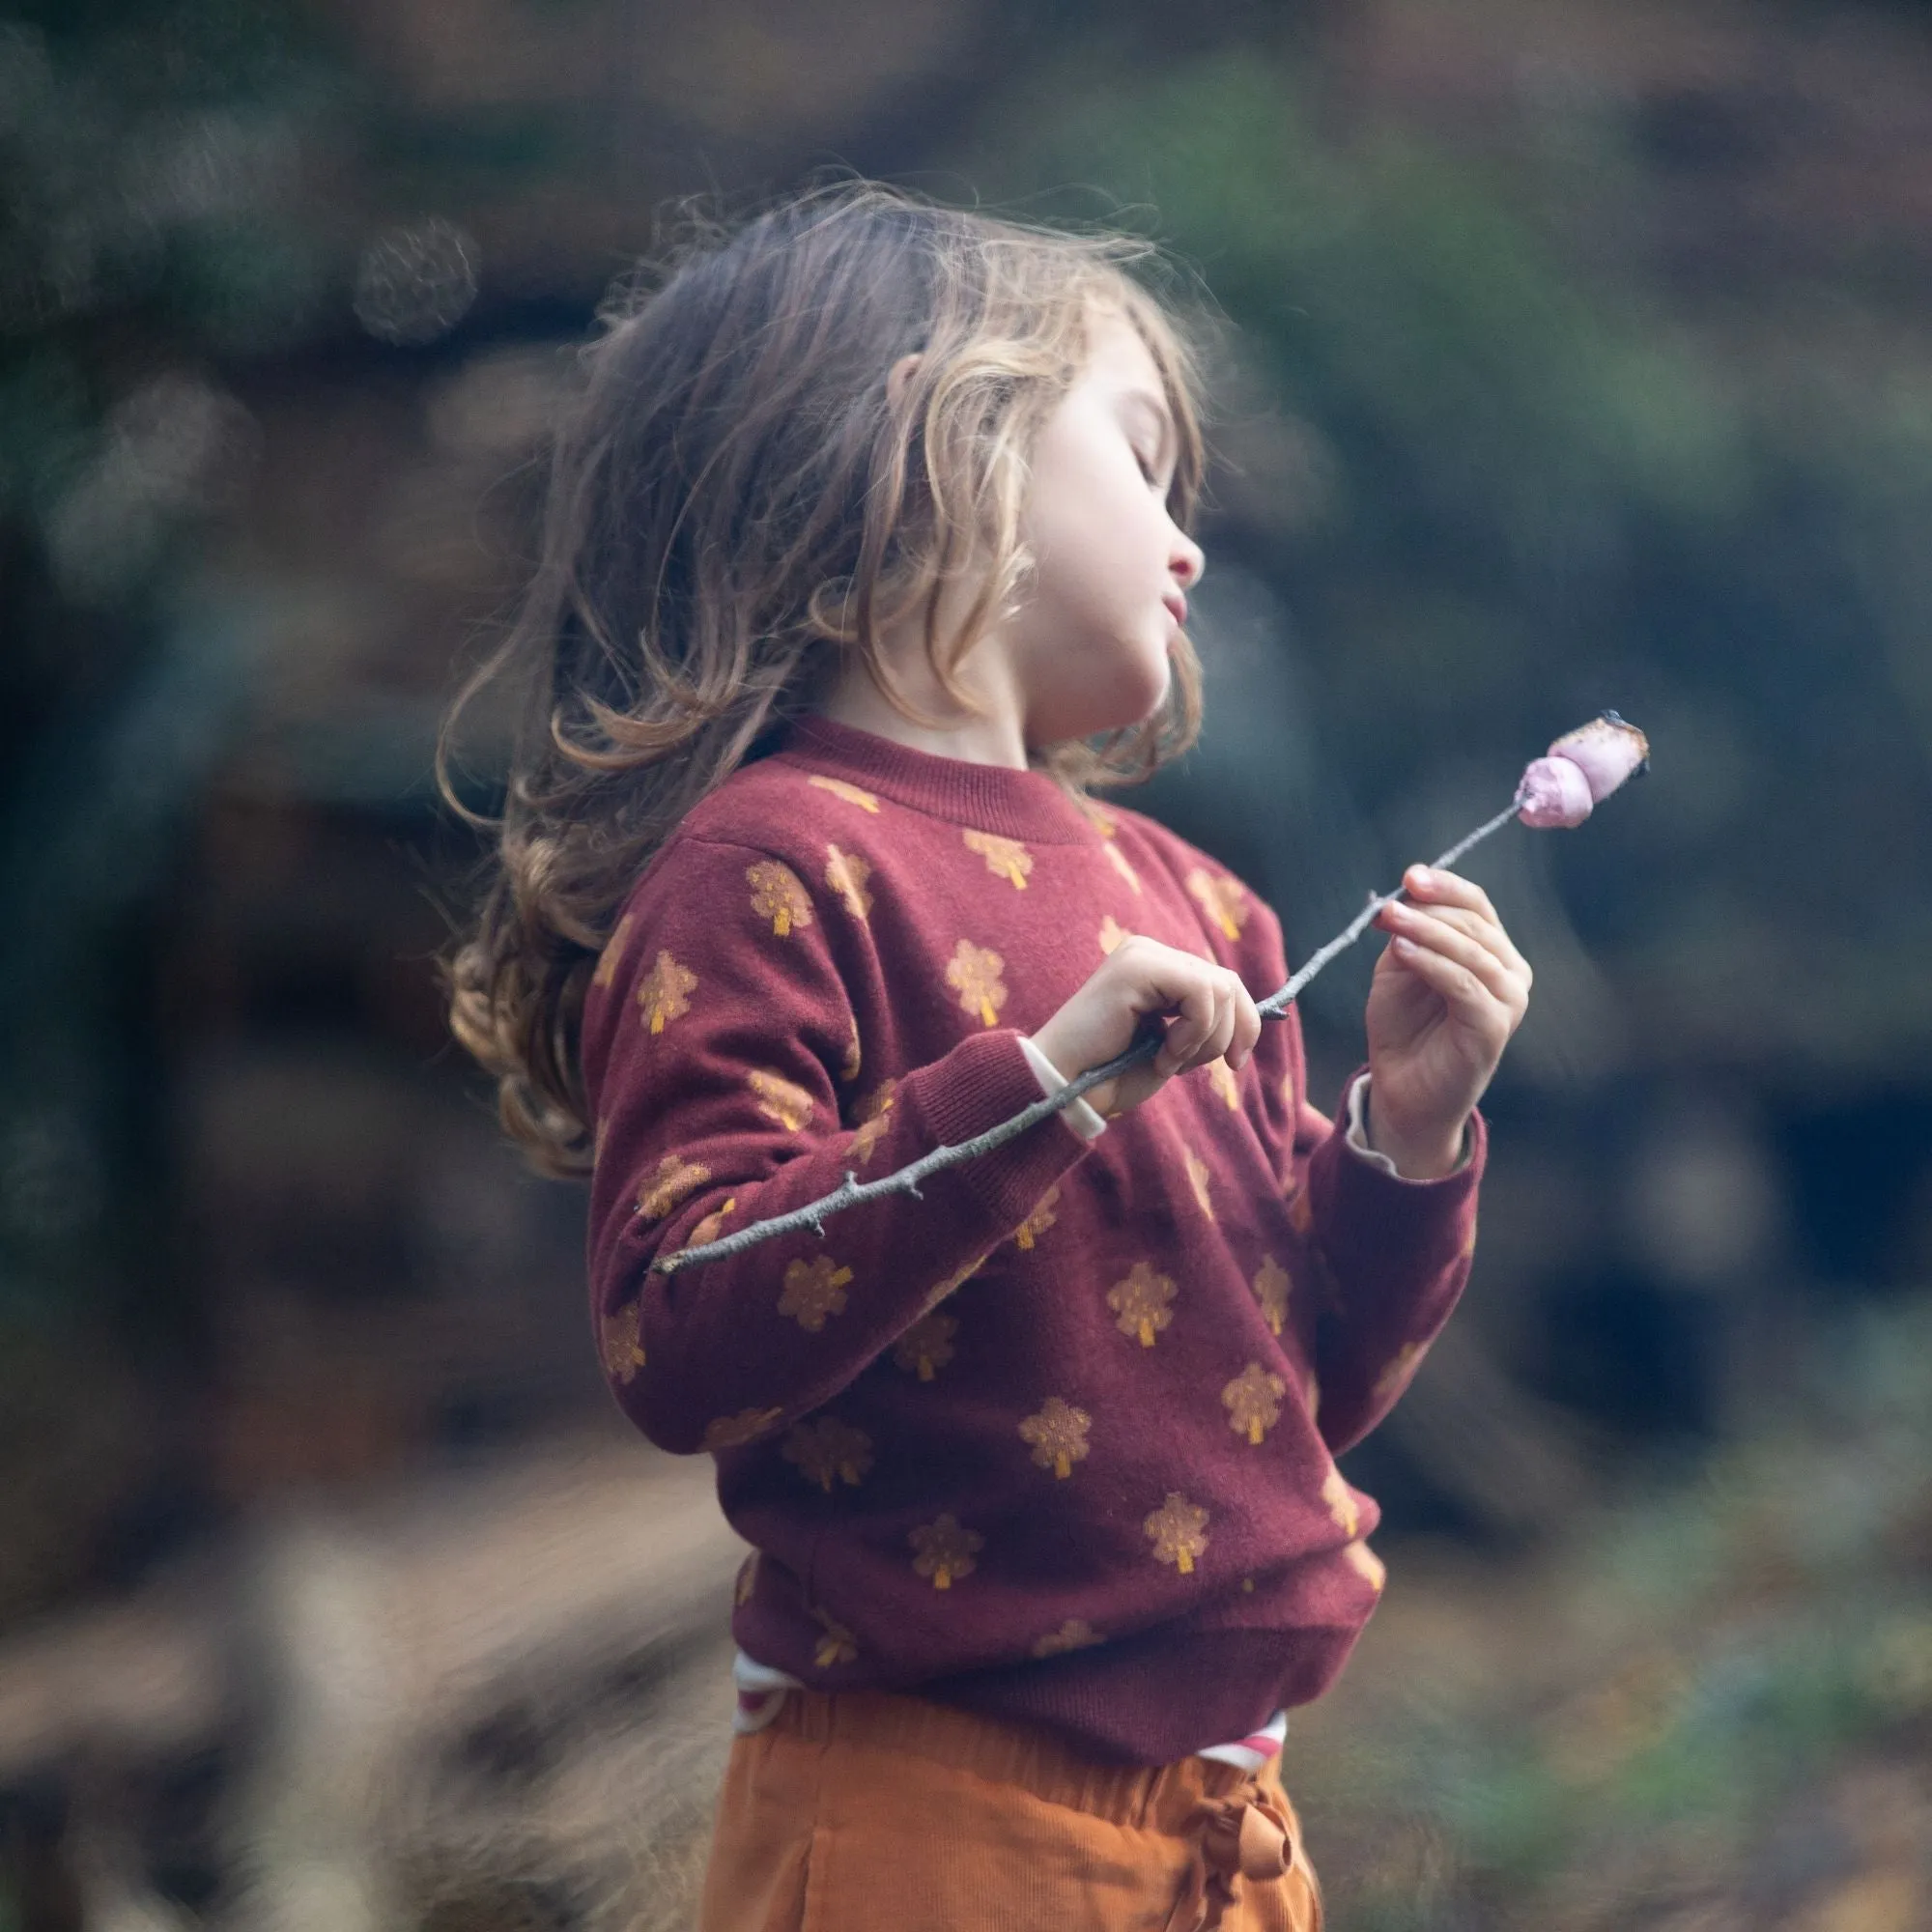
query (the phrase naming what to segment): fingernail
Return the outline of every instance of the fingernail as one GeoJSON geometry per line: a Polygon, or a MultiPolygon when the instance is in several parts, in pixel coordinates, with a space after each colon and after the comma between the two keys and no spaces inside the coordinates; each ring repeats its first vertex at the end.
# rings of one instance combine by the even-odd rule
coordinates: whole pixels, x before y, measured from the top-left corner
{"type": "Polygon", "coordinates": [[[1408,868],[1407,881],[1411,886],[1421,889],[1427,889],[1435,884],[1436,875],[1428,867],[1418,864],[1408,868]]]}

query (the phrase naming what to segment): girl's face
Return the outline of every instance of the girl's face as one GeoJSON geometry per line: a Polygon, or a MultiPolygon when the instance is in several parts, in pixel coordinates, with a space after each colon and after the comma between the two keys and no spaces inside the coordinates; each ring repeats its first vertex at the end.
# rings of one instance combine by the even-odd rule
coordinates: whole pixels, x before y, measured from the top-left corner
{"type": "Polygon", "coordinates": [[[1021,705],[1026,744],[1039,745],[1130,725],[1150,716],[1166,696],[1171,672],[1169,650],[1186,619],[1185,592],[1203,574],[1204,554],[1168,515],[1167,497],[1178,448],[1158,369],[1140,335],[1119,312],[1101,310],[1091,323],[1089,361],[1037,435],[1022,531],[1037,564],[1024,602],[1001,632],[1021,705]]]}

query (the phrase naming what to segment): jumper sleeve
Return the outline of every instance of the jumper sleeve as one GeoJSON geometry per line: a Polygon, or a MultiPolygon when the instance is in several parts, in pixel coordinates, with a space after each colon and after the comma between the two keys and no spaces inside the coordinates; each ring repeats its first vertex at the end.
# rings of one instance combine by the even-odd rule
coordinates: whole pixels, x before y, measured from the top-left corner
{"type": "Polygon", "coordinates": [[[733,1446],[779,1430],[841,1391],[1021,1223],[1052,1183],[1083,1155],[1087,1144],[1057,1115],[993,1151],[923,1180],[919,1197],[898,1194],[840,1211],[817,1236],[808,1228],[668,1275],[652,1260],[802,1207],[837,1189],[848,1171],[872,1179],[994,1125],[1039,1098],[1040,1085],[1015,1029],[989,1027],[896,1081],[867,1082],[852,985],[877,964],[835,946],[839,911],[774,853],[687,836],[666,850],[639,883],[594,974],[582,1018],[583,1071],[599,1138],[589,1214],[589,1287],[604,1366],[618,1404],[651,1441],[676,1454],[733,1446]]]}
{"type": "MultiPolygon", "coordinates": [[[[1446,1177],[1427,1181],[1402,1178],[1387,1158],[1351,1143],[1348,1123],[1358,1121],[1368,1068],[1358,1068],[1344,1085],[1336,1122],[1308,1101],[1305,1057],[1298,1017],[1293,1006],[1284,1021],[1265,1024],[1256,1055],[1261,1121],[1293,1221],[1307,1245],[1308,1280],[1295,1288],[1313,1297],[1318,1430],[1337,1455],[1367,1435],[1391,1409],[1457,1304],[1470,1270],[1477,1226],[1477,1192],[1487,1154],[1487,1128],[1479,1111],[1469,1119],[1463,1161],[1446,1177]]],[[[1239,963],[1250,986],[1280,984],[1287,976],[1274,917],[1265,911],[1252,925],[1253,953],[1239,963]]]]}

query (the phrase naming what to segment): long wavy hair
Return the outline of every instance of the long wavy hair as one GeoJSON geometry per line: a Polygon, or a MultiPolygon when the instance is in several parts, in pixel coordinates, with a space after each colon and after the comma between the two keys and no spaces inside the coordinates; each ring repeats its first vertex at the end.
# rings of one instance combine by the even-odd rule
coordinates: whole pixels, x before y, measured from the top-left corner
{"type": "MultiPolygon", "coordinates": [[[[578,1053],[582,998],[598,953],[634,882],[687,811],[820,699],[855,660],[909,719],[878,642],[893,626],[916,617],[941,686],[969,706],[955,674],[968,650],[1025,593],[1032,563],[1020,535],[1033,438],[1083,366],[1095,309],[1124,314],[1152,354],[1179,437],[1169,507],[1183,528],[1192,523],[1204,469],[1197,356],[1173,304],[1148,284],[1167,265],[1151,243],[1115,234],[1069,233],[946,208],[867,182],[794,195],[731,231],[698,230],[603,312],[554,451],[540,553],[515,621],[455,696],[438,741],[437,783],[453,811],[492,836],[472,923],[439,962],[454,1036],[497,1081],[499,1119],[540,1172],[566,1179],[589,1168],[592,1145],[578,1053]],[[450,753],[463,713],[485,694],[516,719],[501,814],[489,817],[464,805],[450,780],[450,753]],[[961,619],[942,635],[939,591],[955,582],[975,592],[961,619]],[[888,390],[888,371],[917,351],[910,380],[888,390]]],[[[1192,742],[1199,724],[1199,666],[1185,638],[1175,646],[1169,698],[1153,718],[1101,737],[1035,748],[1032,761],[1074,792],[1143,779],[1192,742]]]]}

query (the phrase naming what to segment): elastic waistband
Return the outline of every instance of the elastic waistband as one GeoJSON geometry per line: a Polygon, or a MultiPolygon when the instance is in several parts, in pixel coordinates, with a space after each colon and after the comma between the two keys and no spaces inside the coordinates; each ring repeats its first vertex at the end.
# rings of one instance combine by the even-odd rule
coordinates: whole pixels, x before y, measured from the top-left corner
{"type": "Polygon", "coordinates": [[[985,1718],[915,1697],[862,1690],[830,1693],[803,1689],[789,1690],[764,1734],[787,1734],[809,1743],[916,1755],[995,1782],[1019,1786],[1039,1799],[1129,1827],[1179,1833],[1203,1801],[1229,1796],[1256,1780],[1278,1789],[1274,1760],[1259,1774],[1249,1774],[1233,1765],[1193,1756],[1166,1766],[1117,1765],[1083,1756],[1049,1731],[985,1718]]]}

